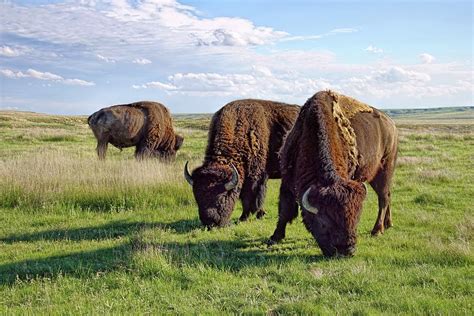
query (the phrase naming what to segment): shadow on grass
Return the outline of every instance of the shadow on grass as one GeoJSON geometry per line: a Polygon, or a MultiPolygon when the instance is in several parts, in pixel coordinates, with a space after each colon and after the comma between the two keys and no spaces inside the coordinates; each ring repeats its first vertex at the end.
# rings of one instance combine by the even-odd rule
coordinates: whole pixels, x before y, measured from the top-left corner
{"type": "MultiPolygon", "coordinates": [[[[0,241],[11,243],[20,242],[32,242],[40,240],[92,240],[121,237],[127,237],[121,245],[90,251],[85,251],[36,259],[30,259],[0,265],[0,285],[6,285],[28,280],[46,278],[56,278],[62,275],[80,278],[93,278],[104,273],[115,271],[123,271],[127,273],[137,270],[140,275],[140,269],[132,260],[135,254],[144,255],[144,261],[154,261],[156,253],[160,253],[167,257],[176,267],[183,266],[208,266],[219,269],[236,272],[247,267],[260,266],[265,266],[276,263],[280,264],[293,260],[296,256],[294,252],[282,252],[281,249],[268,248],[264,245],[262,240],[232,240],[192,242],[175,242],[143,241],[140,232],[146,229],[170,229],[175,233],[181,234],[189,232],[201,226],[198,220],[180,220],[175,222],[167,223],[127,222],[119,221],[100,226],[80,228],[69,230],[53,230],[31,234],[9,236],[0,241]]],[[[298,259],[310,262],[325,260],[322,256],[298,255],[298,259]]]]}
{"type": "Polygon", "coordinates": [[[193,230],[201,227],[199,221],[195,220],[180,220],[171,223],[161,222],[140,222],[116,221],[99,226],[68,229],[57,229],[44,231],[28,234],[15,234],[4,238],[0,238],[0,242],[8,243],[23,242],[32,242],[42,240],[50,240],[48,241],[63,240],[77,241],[84,240],[94,240],[111,239],[130,235],[137,231],[145,229],[169,229],[176,233],[181,234],[187,233],[193,230]]]}
{"type": "Polygon", "coordinates": [[[297,254],[293,251],[286,251],[277,246],[269,247],[265,244],[263,240],[232,240],[216,241],[186,242],[182,243],[176,242],[144,242],[135,238],[131,243],[133,251],[146,254],[148,252],[153,253],[157,252],[165,254],[173,264],[178,267],[189,266],[207,266],[222,270],[237,272],[248,267],[264,267],[273,264],[281,264],[286,262],[290,262],[296,258],[307,263],[312,263],[327,260],[331,260],[321,255],[297,254]]]}
{"type": "Polygon", "coordinates": [[[86,251],[66,255],[54,256],[41,259],[26,260],[17,262],[0,265],[0,285],[11,284],[17,281],[26,281],[38,278],[56,278],[61,275],[77,277],[92,277],[104,273],[115,270],[125,269],[129,264],[132,254],[130,244],[123,244],[123,245],[86,252],[86,251]]]}

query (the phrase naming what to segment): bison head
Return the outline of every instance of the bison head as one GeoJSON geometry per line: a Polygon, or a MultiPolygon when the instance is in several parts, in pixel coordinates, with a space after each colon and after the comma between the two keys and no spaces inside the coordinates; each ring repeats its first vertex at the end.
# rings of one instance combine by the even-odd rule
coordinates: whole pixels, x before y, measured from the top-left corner
{"type": "Polygon", "coordinates": [[[176,134],[174,135],[174,139],[171,143],[171,146],[168,146],[164,148],[160,148],[148,153],[148,152],[145,153],[145,157],[147,155],[153,157],[157,157],[165,161],[173,161],[176,157],[177,152],[181,147],[183,143],[184,139],[182,136],[176,134]]]}
{"type": "Polygon", "coordinates": [[[351,181],[349,182],[340,182],[327,186],[311,186],[306,190],[301,199],[301,205],[303,209],[303,222],[307,228],[316,240],[322,251],[325,256],[333,256],[337,255],[350,256],[354,254],[356,247],[356,230],[360,217],[363,201],[366,195],[366,189],[363,183],[351,181]]]}
{"type": "Polygon", "coordinates": [[[239,181],[239,175],[237,170],[233,164],[229,165],[223,165],[215,164],[201,167],[196,169],[191,175],[188,170],[186,162],[184,173],[186,179],[193,188],[193,192],[199,208],[199,216],[202,223],[209,228],[217,226],[221,227],[228,224],[235,202],[238,197],[240,188],[238,185],[239,181]]]}

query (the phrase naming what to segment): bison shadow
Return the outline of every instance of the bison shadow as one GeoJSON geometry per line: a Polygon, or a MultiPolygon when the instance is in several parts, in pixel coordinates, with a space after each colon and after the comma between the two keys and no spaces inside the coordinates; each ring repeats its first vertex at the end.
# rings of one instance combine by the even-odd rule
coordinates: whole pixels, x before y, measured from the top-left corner
{"type": "Polygon", "coordinates": [[[184,234],[196,229],[201,228],[201,223],[197,220],[181,220],[170,223],[164,222],[139,222],[117,221],[98,226],[67,229],[57,229],[25,234],[14,234],[4,238],[0,238],[0,242],[11,244],[17,242],[31,242],[43,240],[52,241],[68,240],[72,241],[91,240],[97,240],[117,238],[130,235],[135,232],[146,229],[169,229],[178,234],[184,234]]]}
{"type": "Polygon", "coordinates": [[[158,251],[166,254],[171,262],[177,266],[207,266],[222,270],[234,272],[238,272],[249,267],[264,267],[275,264],[279,265],[286,262],[291,262],[296,258],[306,263],[313,263],[328,260],[332,260],[325,257],[315,248],[314,255],[288,253],[282,252],[280,248],[270,248],[261,240],[233,240],[213,241],[191,242],[168,242],[162,243],[144,242],[137,240],[132,240],[132,248],[136,251],[158,251]]]}
{"type": "Polygon", "coordinates": [[[84,251],[71,254],[55,256],[39,259],[32,259],[0,265],[0,285],[12,284],[18,281],[26,281],[44,277],[53,279],[61,275],[66,276],[71,276],[80,278],[85,277],[97,276],[103,273],[116,270],[125,269],[129,264],[132,254],[129,243],[123,245],[91,251],[84,251]]]}
{"type": "MultiPolygon", "coordinates": [[[[138,268],[134,266],[133,259],[134,255],[152,253],[160,252],[165,254],[170,261],[177,266],[184,264],[188,266],[199,266],[203,264],[214,268],[237,272],[247,267],[257,267],[288,262],[297,257],[305,262],[315,262],[327,259],[319,255],[297,255],[289,253],[282,253],[277,249],[268,249],[261,240],[241,239],[234,240],[190,242],[175,242],[143,241],[140,237],[140,231],[147,229],[169,229],[178,234],[183,234],[201,227],[198,220],[181,220],[169,223],[117,221],[101,226],[78,228],[70,230],[52,230],[30,234],[15,235],[0,239],[0,242],[13,244],[17,242],[32,242],[40,240],[67,241],[95,240],[115,238],[124,238],[123,243],[115,246],[89,251],[83,251],[37,259],[29,259],[0,265],[0,285],[6,285],[21,281],[26,281],[44,277],[53,279],[62,276],[81,278],[94,278],[112,271],[133,271],[138,268]]],[[[152,256],[148,260],[157,260],[152,256]]]]}

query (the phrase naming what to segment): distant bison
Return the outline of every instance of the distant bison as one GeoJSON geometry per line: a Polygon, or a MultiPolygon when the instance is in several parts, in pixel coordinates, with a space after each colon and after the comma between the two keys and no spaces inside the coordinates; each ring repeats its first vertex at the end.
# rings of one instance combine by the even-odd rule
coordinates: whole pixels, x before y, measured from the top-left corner
{"type": "Polygon", "coordinates": [[[280,190],[279,213],[279,220],[275,231],[269,242],[270,244],[283,240],[287,223],[298,216],[298,201],[302,208],[303,222],[308,230],[314,237],[325,256],[342,255],[354,255],[356,242],[356,229],[366,194],[365,181],[369,182],[378,196],[379,207],[378,218],[372,231],[373,235],[383,233],[384,229],[392,226],[390,203],[390,187],[396,161],[398,140],[396,127],[391,119],[376,109],[351,98],[328,91],[315,93],[303,106],[294,127],[288,136],[282,150],[282,182],[280,190]]]}
{"type": "Polygon", "coordinates": [[[92,114],[88,119],[88,123],[94,134],[98,142],[97,147],[97,152],[100,159],[105,159],[108,142],[120,149],[135,146],[135,157],[139,159],[147,157],[157,157],[166,159],[175,157],[177,151],[181,146],[184,138],[174,133],[171,116],[167,108],[161,104],[156,102],[143,101],[134,103],[121,105],[116,105],[104,108],[92,114]]]}
{"type": "Polygon", "coordinates": [[[265,213],[262,207],[265,195],[267,179],[272,178],[281,178],[279,153],[284,137],[294,124],[299,111],[299,106],[263,100],[248,99],[231,102],[219,110],[213,117],[210,125],[207,149],[203,165],[190,174],[186,164],[184,172],[186,180],[192,185],[194,195],[198,205],[200,221],[207,227],[224,226],[228,223],[236,201],[240,197],[244,211],[240,217],[241,222],[247,220],[250,214],[256,213],[257,218],[261,218],[265,213]]]}

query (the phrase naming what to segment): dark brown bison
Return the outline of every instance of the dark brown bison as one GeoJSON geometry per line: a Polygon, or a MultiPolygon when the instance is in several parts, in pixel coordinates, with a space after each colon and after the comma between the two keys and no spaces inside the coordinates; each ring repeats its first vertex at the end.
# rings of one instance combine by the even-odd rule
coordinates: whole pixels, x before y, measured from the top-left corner
{"type": "Polygon", "coordinates": [[[390,187],[397,155],[398,135],[395,125],[391,119],[378,110],[351,98],[328,91],[315,93],[303,106],[294,127],[288,136],[282,149],[282,182],[280,190],[279,219],[275,232],[268,243],[272,244],[281,240],[285,237],[286,224],[298,216],[298,202],[302,208],[303,222],[310,233],[314,236],[324,255],[328,256],[339,255],[354,255],[356,242],[356,229],[366,194],[365,181],[369,182],[378,196],[379,212],[372,234],[377,235],[392,226],[390,204],[390,187]]]}
{"type": "Polygon", "coordinates": [[[192,186],[194,195],[198,205],[200,221],[207,227],[224,226],[228,223],[236,201],[239,196],[242,202],[243,210],[240,220],[245,221],[252,214],[256,213],[257,218],[261,218],[266,212],[262,209],[268,178],[281,178],[279,153],[284,137],[294,124],[299,111],[299,106],[269,101],[248,99],[235,101],[224,106],[213,116],[209,130],[208,144],[203,165],[193,171],[192,176],[188,171],[186,162],[184,173],[187,180],[192,186]]]}
{"type": "Polygon", "coordinates": [[[181,146],[184,138],[176,134],[173,129],[171,116],[167,108],[161,104],[156,102],[143,101],[134,103],[121,105],[116,105],[104,108],[92,114],[88,119],[88,123],[94,134],[97,140],[97,152],[100,159],[105,159],[108,142],[120,149],[135,146],[135,157],[139,159],[147,157],[157,157],[167,159],[175,157],[177,151],[181,146]]]}

